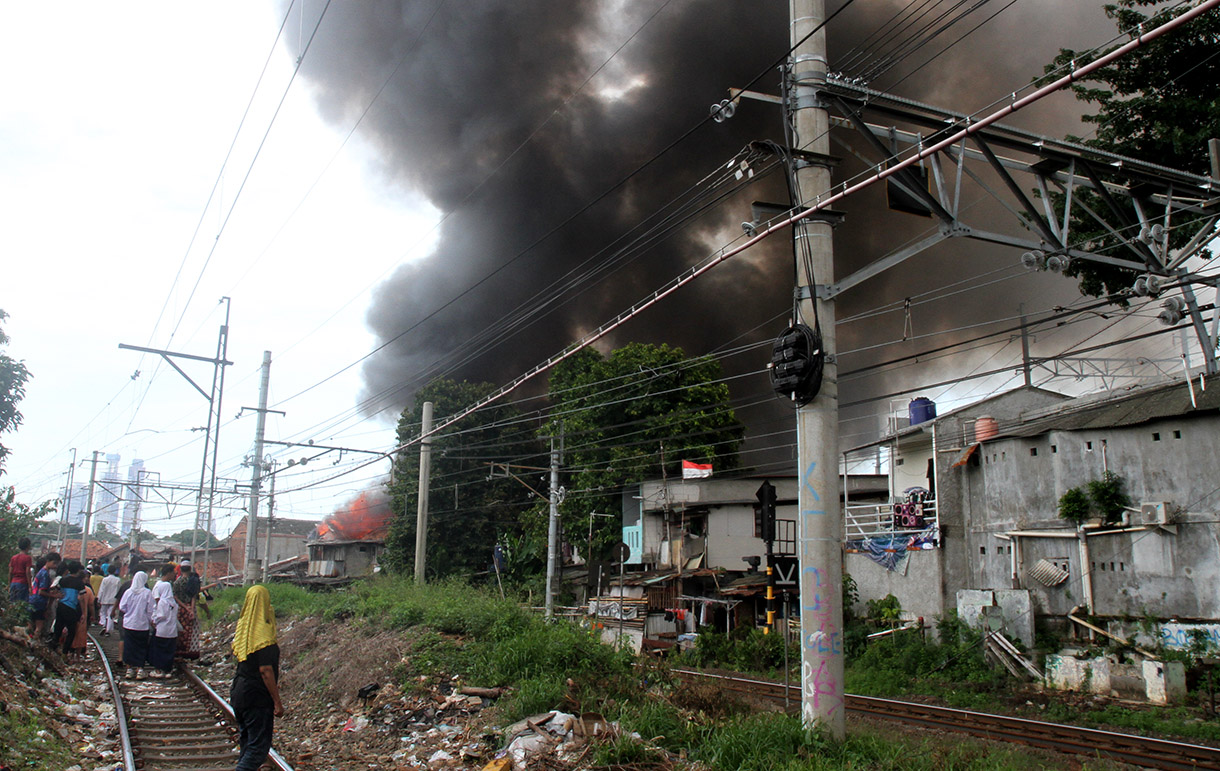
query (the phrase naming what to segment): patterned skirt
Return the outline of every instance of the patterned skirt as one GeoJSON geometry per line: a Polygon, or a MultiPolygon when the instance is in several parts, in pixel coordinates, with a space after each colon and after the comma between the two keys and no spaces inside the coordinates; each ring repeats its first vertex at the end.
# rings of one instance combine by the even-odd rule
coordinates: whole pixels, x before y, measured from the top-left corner
{"type": "Polygon", "coordinates": [[[178,617],[180,628],[177,640],[177,657],[187,659],[198,659],[201,654],[201,642],[197,611],[191,606],[180,606],[178,617]]]}

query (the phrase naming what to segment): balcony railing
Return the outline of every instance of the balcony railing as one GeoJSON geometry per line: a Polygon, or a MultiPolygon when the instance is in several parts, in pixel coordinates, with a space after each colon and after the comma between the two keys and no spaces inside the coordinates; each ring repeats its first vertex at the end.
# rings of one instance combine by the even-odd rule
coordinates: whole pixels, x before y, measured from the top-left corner
{"type": "Polygon", "coordinates": [[[930,500],[914,504],[903,502],[876,504],[848,505],[845,510],[844,541],[849,542],[878,538],[883,538],[927,536],[931,532],[935,537],[939,532],[939,522],[936,501],[930,500]]]}

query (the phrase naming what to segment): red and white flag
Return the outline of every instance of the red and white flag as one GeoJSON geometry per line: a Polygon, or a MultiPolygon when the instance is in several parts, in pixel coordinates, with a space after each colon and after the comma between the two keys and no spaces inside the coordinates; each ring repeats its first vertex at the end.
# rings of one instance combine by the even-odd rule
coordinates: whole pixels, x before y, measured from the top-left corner
{"type": "Polygon", "coordinates": [[[686,460],[682,460],[682,469],[683,479],[691,479],[708,478],[712,476],[713,472],[712,464],[701,464],[686,460]]]}

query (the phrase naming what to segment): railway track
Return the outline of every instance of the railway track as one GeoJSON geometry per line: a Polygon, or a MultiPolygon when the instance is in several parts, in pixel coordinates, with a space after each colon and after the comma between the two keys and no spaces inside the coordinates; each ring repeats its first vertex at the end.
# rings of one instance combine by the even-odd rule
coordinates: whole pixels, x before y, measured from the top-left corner
{"type": "MultiPolygon", "coordinates": [[[[1169,771],[1200,771],[1204,769],[1220,769],[1220,748],[1210,747],[1121,733],[909,702],[852,695],[846,697],[847,711],[880,719],[900,721],[908,725],[921,726],[1096,758],[1103,758],[1150,769],[1169,771]]],[[[707,673],[686,669],[677,669],[673,672],[684,681],[712,683],[721,690],[785,705],[790,711],[795,712],[800,708],[800,686],[755,679],[707,673]]]]}
{"type": "MultiPolygon", "coordinates": [[[[119,676],[112,665],[118,658],[118,636],[98,638],[90,636],[101,669],[107,680],[116,709],[124,771],[231,771],[237,760],[237,731],[233,724],[233,712],[227,702],[183,664],[179,665],[171,677],[163,679],[130,679],[119,676]]],[[[273,750],[269,761],[276,771],[293,771],[286,761],[273,750]]]]}

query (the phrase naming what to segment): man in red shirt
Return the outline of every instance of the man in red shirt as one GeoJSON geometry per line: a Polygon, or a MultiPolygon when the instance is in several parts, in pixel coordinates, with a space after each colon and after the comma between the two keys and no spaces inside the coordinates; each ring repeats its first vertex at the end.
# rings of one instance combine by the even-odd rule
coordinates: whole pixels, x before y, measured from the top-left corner
{"type": "Polygon", "coordinates": [[[9,569],[10,573],[9,594],[10,602],[14,604],[27,602],[29,594],[29,589],[32,579],[33,560],[29,553],[32,544],[28,537],[22,537],[19,541],[19,552],[10,559],[9,569]]]}

